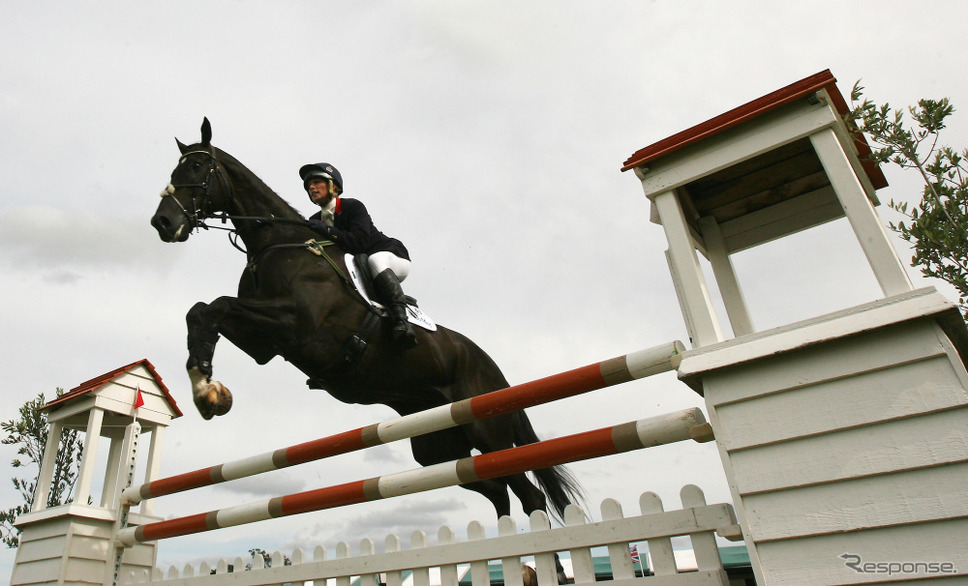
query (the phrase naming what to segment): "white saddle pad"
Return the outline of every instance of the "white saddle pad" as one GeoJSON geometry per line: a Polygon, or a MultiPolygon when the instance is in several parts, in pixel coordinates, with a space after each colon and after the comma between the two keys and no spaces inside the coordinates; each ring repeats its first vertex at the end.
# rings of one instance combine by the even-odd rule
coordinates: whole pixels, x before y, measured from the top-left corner
{"type": "MultiPolygon", "coordinates": [[[[386,308],[380,303],[372,299],[369,293],[364,286],[363,281],[355,262],[354,256],[350,254],[346,254],[344,258],[348,273],[354,285],[360,294],[374,307],[379,309],[383,315],[387,314],[386,308]]],[[[412,324],[430,331],[436,331],[437,327],[434,321],[418,307],[409,303],[407,307],[408,321],[412,324]]]]}

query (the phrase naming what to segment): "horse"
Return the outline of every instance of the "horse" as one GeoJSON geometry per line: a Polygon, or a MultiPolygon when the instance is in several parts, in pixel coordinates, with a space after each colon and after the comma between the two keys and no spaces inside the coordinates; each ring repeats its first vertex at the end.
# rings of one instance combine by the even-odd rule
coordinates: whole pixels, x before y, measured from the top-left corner
{"type": "MultiPolygon", "coordinates": [[[[331,252],[312,243],[319,238],[300,214],[239,161],[211,144],[212,128],[206,117],[201,125],[201,142],[188,146],[175,138],[181,154],[151,222],[163,242],[184,242],[210,219],[231,220],[236,247],[241,239],[247,258],[236,297],[222,296],[209,303],[199,302],[187,312],[188,348],[187,368],[196,407],[205,420],[228,413],[233,397],[223,384],[214,380],[212,362],[217,341],[223,336],[261,365],[279,355],[309,377],[308,386],[324,390],[343,403],[387,405],[402,416],[510,386],[496,363],[468,337],[439,325],[435,331],[417,328],[417,346],[406,348],[393,340],[389,319],[379,320],[367,337],[360,332],[374,310],[347,282],[345,256],[334,243],[331,252]]],[[[423,466],[469,457],[473,449],[486,453],[539,441],[525,412],[518,411],[411,438],[412,457],[423,466]]],[[[498,517],[510,514],[509,489],[518,499],[527,515],[540,508],[561,520],[565,506],[582,496],[582,489],[568,470],[560,466],[533,471],[537,486],[524,474],[463,484],[464,488],[480,493],[491,502],[498,517]]]]}

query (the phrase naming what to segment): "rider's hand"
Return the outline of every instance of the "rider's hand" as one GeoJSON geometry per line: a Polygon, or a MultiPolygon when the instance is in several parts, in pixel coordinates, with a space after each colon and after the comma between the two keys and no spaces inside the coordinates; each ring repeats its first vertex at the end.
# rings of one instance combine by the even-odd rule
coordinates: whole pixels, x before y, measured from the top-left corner
{"type": "Polygon", "coordinates": [[[325,236],[330,237],[332,227],[328,224],[320,220],[316,219],[312,219],[308,220],[309,227],[314,231],[325,236]]]}

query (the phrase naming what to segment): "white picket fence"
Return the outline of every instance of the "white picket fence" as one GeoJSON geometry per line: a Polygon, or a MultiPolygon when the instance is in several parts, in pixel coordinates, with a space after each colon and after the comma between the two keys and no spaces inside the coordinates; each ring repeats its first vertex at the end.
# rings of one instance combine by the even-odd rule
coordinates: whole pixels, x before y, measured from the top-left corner
{"type": "Polygon", "coordinates": [[[612,583],[646,582],[644,586],[708,584],[728,584],[716,541],[716,534],[732,539],[741,537],[731,504],[707,505],[701,489],[690,484],[681,489],[682,510],[664,511],[658,495],[648,492],[639,497],[640,515],[625,518],[620,504],[611,498],[601,502],[601,521],[589,522],[583,509],[573,504],[565,510],[565,527],[551,528],[547,514],[538,510],[530,516],[530,531],[519,533],[512,517],[500,518],[497,537],[486,538],[483,525],[476,521],[469,524],[466,542],[458,542],[452,529],[445,526],[438,531],[438,545],[428,546],[425,532],[415,531],[411,537],[410,549],[404,549],[400,538],[395,535],[386,536],[384,553],[377,554],[373,540],[363,539],[358,556],[352,556],[347,542],[337,544],[335,558],[327,559],[325,547],[316,547],[311,560],[298,548],[290,557],[292,565],[284,566],[282,553],[274,553],[268,569],[260,555],[252,559],[219,560],[214,567],[205,561],[197,569],[188,564],[181,572],[173,566],[165,573],[160,569],[121,576],[121,584],[220,586],[224,585],[249,586],[311,582],[317,586],[348,586],[358,580],[359,586],[403,586],[405,576],[415,586],[458,586],[460,569],[468,565],[473,586],[490,586],[489,561],[499,561],[507,586],[523,586],[522,558],[533,556],[538,585],[557,585],[555,553],[568,553],[576,585],[596,582],[591,548],[605,545],[612,568],[612,583]],[[676,567],[671,538],[688,535],[699,570],[683,572],[676,567]],[[650,575],[637,578],[630,553],[631,543],[643,550],[645,541],[651,560],[650,575]]]}

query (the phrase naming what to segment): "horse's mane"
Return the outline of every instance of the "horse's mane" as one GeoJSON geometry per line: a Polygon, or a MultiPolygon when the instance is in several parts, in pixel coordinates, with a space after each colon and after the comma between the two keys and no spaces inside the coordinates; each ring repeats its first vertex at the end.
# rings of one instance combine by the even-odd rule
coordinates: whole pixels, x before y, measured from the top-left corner
{"type": "Polygon", "coordinates": [[[216,147],[212,147],[219,162],[231,176],[236,189],[240,189],[259,194],[271,203],[271,207],[278,216],[283,217],[290,215],[294,218],[303,218],[302,214],[273,190],[251,170],[230,154],[216,147]]]}

